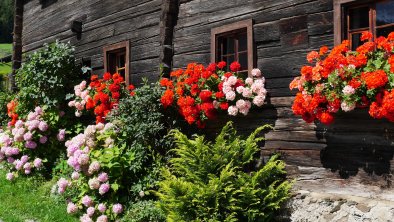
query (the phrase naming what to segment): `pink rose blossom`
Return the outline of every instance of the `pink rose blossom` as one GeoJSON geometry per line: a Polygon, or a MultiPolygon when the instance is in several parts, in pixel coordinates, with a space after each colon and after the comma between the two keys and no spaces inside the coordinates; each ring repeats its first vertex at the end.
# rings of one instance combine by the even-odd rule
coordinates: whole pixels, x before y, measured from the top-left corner
{"type": "Polygon", "coordinates": [[[353,95],[355,93],[355,89],[353,87],[349,85],[348,85],[344,87],[342,91],[344,95],[353,95]]]}
{"type": "Polygon", "coordinates": [[[235,85],[237,82],[237,77],[233,76],[230,76],[227,81],[230,85],[235,85]]]}
{"type": "Polygon", "coordinates": [[[252,85],[253,83],[253,79],[249,77],[247,79],[246,77],[245,83],[249,85],[252,85]]]}
{"type": "Polygon", "coordinates": [[[242,94],[244,89],[245,89],[244,86],[238,86],[236,89],[237,93],[242,94]]]}
{"type": "Polygon", "coordinates": [[[253,99],[253,103],[257,106],[260,107],[264,104],[265,98],[266,97],[261,96],[257,96],[253,99]]]}
{"type": "Polygon", "coordinates": [[[253,94],[252,93],[251,89],[247,88],[244,88],[243,92],[242,93],[243,97],[248,98],[252,97],[253,94]]]}
{"type": "Polygon", "coordinates": [[[65,129],[61,129],[57,135],[58,142],[59,141],[64,141],[65,139],[65,133],[66,135],[65,129]]]}
{"type": "Polygon", "coordinates": [[[348,103],[344,101],[341,103],[341,109],[346,112],[347,112],[351,111],[355,109],[356,105],[355,103],[348,103]]]}
{"type": "Polygon", "coordinates": [[[70,107],[74,107],[75,105],[75,101],[73,100],[69,102],[68,105],[70,107]]]}

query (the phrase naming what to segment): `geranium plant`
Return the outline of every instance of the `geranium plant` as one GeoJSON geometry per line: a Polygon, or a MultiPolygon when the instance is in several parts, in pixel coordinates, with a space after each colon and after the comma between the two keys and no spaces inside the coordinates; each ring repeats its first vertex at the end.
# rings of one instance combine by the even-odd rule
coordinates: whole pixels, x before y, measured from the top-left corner
{"type": "Polygon", "coordinates": [[[206,119],[214,119],[219,111],[225,111],[230,115],[235,116],[239,113],[247,115],[253,104],[259,107],[263,105],[266,97],[267,92],[264,87],[265,79],[261,75],[260,69],[252,69],[252,76],[245,79],[241,78],[238,72],[240,69],[240,65],[237,61],[230,65],[231,72],[226,72],[223,68],[227,66],[225,62],[220,62],[217,64],[213,63],[206,67],[200,64],[193,63],[189,64],[185,70],[181,69],[171,72],[172,80],[167,78],[162,78],[160,84],[167,89],[163,94],[161,101],[165,109],[172,106],[176,108],[186,121],[190,124],[196,124],[200,128],[204,128],[206,119]]]}
{"type": "Polygon", "coordinates": [[[393,50],[394,42],[394,32],[390,33],[387,37],[380,37],[372,41],[372,34],[368,32],[363,32],[361,38],[365,43],[357,48],[355,52],[348,49],[349,41],[345,40],[339,45],[335,47],[329,52],[328,47],[321,47],[320,52],[314,51],[310,52],[307,56],[308,61],[313,66],[304,66],[301,70],[301,76],[295,78],[290,85],[290,89],[299,89],[292,107],[294,114],[301,115],[304,120],[309,123],[318,120],[325,124],[331,124],[334,120],[334,115],[341,110],[348,113],[356,108],[369,108],[369,113],[371,117],[379,119],[385,118],[394,123],[394,91],[392,90],[394,86],[394,54],[393,50]]]}
{"type": "MultiPolygon", "coordinates": [[[[125,83],[123,77],[117,73],[113,75],[109,73],[104,73],[102,80],[96,75],[92,75],[90,84],[88,86],[86,81],[83,81],[79,84],[74,87],[74,95],[71,97],[75,98],[68,103],[69,107],[75,107],[76,109],[75,116],[79,117],[83,115],[83,111],[89,112],[93,112],[96,118],[96,123],[102,122],[101,123],[105,122],[105,118],[112,109],[118,105],[120,99],[125,97],[127,93],[125,83]]],[[[131,91],[134,89],[134,85],[129,85],[127,90],[131,91]]]]}

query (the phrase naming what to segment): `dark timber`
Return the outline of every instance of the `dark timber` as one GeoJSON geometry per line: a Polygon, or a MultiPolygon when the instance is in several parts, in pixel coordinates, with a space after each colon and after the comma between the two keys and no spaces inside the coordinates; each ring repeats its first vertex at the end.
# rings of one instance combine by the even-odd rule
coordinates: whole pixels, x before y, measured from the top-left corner
{"type": "Polygon", "coordinates": [[[24,9],[23,4],[24,4],[23,0],[15,0],[14,7],[14,18],[13,39],[13,44],[12,65],[12,72],[9,78],[11,92],[16,90],[16,84],[15,79],[16,71],[21,67],[22,57],[22,39],[23,19],[24,9]]]}

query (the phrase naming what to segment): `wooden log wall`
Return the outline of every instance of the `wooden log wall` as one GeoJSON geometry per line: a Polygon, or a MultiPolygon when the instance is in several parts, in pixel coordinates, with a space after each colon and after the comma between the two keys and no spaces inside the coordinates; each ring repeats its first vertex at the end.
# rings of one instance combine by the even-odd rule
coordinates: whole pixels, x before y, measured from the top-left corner
{"type": "Polygon", "coordinates": [[[288,85],[293,78],[298,75],[301,67],[306,64],[306,55],[309,51],[318,49],[324,45],[332,47],[334,42],[333,33],[333,2],[329,0],[250,0],[246,1],[232,0],[181,0],[177,24],[175,28],[174,47],[174,67],[182,67],[193,60],[207,65],[210,61],[210,32],[212,28],[247,19],[253,19],[254,40],[257,57],[257,67],[261,69],[266,79],[266,87],[270,96],[265,109],[253,111],[252,115],[235,118],[222,117],[219,121],[208,126],[211,133],[216,131],[229,119],[234,120],[238,130],[244,133],[253,131],[256,127],[267,123],[274,126],[273,130],[265,134],[266,140],[262,147],[262,154],[266,157],[273,152],[279,152],[286,161],[291,176],[299,179],[295,187],[322,192],[342,193],[394,200],[391,185],[391,174],[394,169],[394,124],[371,119],[366,111],[359,110],[348,114],[339,115],[335,123],[328,127],[320,124],[308,124],[298,117],[294,116],[291,109],[294,93],[289,90],[288,85]]]}
{"type": "Polygon", "coordinates": [[[44,43],[53,42],[57,39],[65,42],[70,41],[76,48],[76,55],[78,59],[91,60],[91,64],[94,72],[99,74],[103,73],[103,46],[123,41],[130,40],[130,77],[132,83],[140,83],[142,76],[154,81],[158,78],[160,45],[159,37],[160,33],[159,25],[160,21],[161,9],[162,0],[134,0],[120,1],[98,0],[78,0],[56,1],[49,5],[43,8],[39,0],[31,0],[26,3],[24,8],[23,41],[23,52],[29,52],[41,47],[44,43]],[[82,34],[79,40],[76,34],[71,31],[71,25],[73,21],[81,21],[83,26],[82,34]]]}
{"type": "MultiPolygon", "coordinates": [[[[334,124],[328,127],[318,124],[308,124],[292,114],[291,108],[294,92],[289,91],[288,86],[291,80],[299,74],[299,70],[306,62],[306,54],[324,45],[332,47],[334,42],[333,31],[333,0],[134,0],[123,1],[87,0],[79,0],[55,1],[43,9],[38,0],[30,0],[25,4],[23,38],[23,50],[28,53],[40,47],[45,43],[57,40],[69,41],[76,46],[77,58],[91,59],[94,70],[99,73],[103,71],[102,46],[127,40],[130,41],[130,61],[131,79],[134,84],[144,77],[154,80],[158,78],[158,67],[161,62],[178,67],[183,67],[190,62],[199,62],[205,64],[210,63],[210,33],[212,28],[247,19],[253,19],[254,42],[257,59],[257,67],[261,69],[267,80],[266,87],[269,93],[267,104],[263,110],[254,110],[251,115],[233,119],[238,130],[244,133],[250,132],[258,126],[268,123],[275,128],[265,134],[267,140],[262,145],[262,153],[265,158],[273,152],[280,152],[286,161],[291,177],[298,178],[297,187],[316,191],[352,194],[394,200],[391,185],[391,174],[394,169],[394,124],[371,119],[365,110],[339,115],[334,124]],[[70,24],[75,20],[83,22],[83,31],[80,39],[71,31],[70,24]]],[[[230,118],[222,117],[219,121],[208,125],[208,132],[214,133],[230,118]]]]}

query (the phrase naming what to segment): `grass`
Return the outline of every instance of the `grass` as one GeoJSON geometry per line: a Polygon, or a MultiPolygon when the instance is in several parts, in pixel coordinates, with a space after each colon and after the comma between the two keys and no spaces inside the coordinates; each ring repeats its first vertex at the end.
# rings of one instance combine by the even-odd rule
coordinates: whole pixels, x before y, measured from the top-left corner
{"type": "Polygon", "coordinates": [[[0,58],[11,54],[12,52],[12,44],[2,44],[4,43],[0,44],[0,58]]]}
{"type": "Polygon", "coordinates": [[[11,73],[12,69],[11,63],[0,63],[0,75],[6,75],[10,73],[11,73]]]}
{"type": "Polygon", "coordinates": [[[0,221],[9,222],[24,222],[27,220],[32,220],[42,222],[74,222],[78,221],[77,218],[68,215],[66,211],[66,204],[56,200],[50,196],[51,187],[56,183],[52,181],[48,182],[35,178],[23,178],[19,177],[15,182],[10,182],[5,179],[5,171],[0,169],[0,221]]]}

